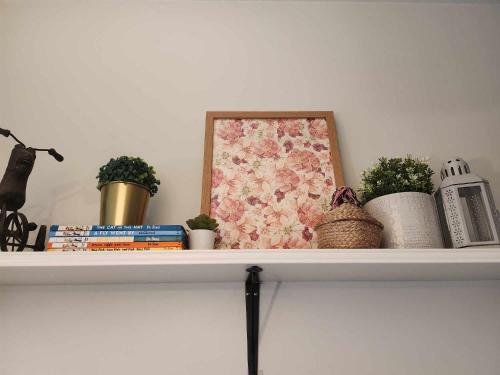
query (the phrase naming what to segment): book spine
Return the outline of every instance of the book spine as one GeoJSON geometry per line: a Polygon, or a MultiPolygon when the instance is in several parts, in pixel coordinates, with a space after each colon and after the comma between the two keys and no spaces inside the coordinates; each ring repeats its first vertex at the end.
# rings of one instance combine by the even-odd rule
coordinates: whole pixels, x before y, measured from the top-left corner
{"type": "Polygon", "coordinates": [[[184,231],[184,228],[180,225],[77,225],[73,226],[57,225],[51,225],[49,230],[53,232],[64,231],[146,231],[184,231]]]}
{"type": "Polygon", "coordinates": [[[114,237],[110,236],[102,237],[90,237],[50,237],[47,243],[77,243],[100,242],[181,242],[184,240],[183,236],[122,236],[124,237],[118,236],[114,237]]]}
{"type": "Polygon", "coordinates": [[[182,242],[89,242],[85,243],[48,243],[48,249],[82,249],[105,248],[111,248],[109,249],[118,248],[165,248],[165,247],[169,248],[173,247],[182,248],[182,242]]]}
{"type": "Polygon", "coordinates": [[[168,247],[150,248],[139,247],[135,248],[75,248],[77,249],[71,248],[50,248],[46,250],[51,252],[82,251],[112,251],[110,252],[117,251],[151,251],[174,250],[183,250],[183,248],[177,247],[168,247]]]}
{"type": "Polygon", "coordinates": [[[76,231],[71,230],[67,231],[49,231],[49,237],[118,237],[141,236],[183,236],[186,234],[181,231],[115,231],[76,231]]]}

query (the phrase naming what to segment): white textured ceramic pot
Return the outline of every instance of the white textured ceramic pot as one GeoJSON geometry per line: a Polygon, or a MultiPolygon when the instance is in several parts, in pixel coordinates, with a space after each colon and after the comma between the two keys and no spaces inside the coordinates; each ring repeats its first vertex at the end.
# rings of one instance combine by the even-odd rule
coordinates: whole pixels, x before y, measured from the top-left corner
{"type": "Polygon", "coordinates": [[[365,210],[384,225],[382,247],[387,248],[443,248],[443,241],[435,202],[433,197],[429,194],[414,192],[399,193],[391,194],[376,198],[368,202],[364,206],[365,210]]]}
{"type": "Polygon", "coordinates": [[[194,230],[189,230],[189,249],[199,249],[206,250],[214,248],[215,236],[215,232],[211,230],[202,229],[198,229],[194,230]]]}

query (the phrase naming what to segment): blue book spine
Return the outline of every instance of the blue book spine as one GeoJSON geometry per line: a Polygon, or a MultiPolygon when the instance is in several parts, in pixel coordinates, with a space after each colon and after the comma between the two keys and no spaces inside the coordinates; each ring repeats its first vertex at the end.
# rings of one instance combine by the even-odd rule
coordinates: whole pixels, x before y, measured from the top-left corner
{"type": "Polygon", "coordinates": [[[67,231],[184,231],[184,228],[180,225],[78,225],[71,226],[63,225],[50,225],[50,232],[67,231]]]}
{"type": "Polygon", "coordinates": [[[49,231],[49,237],[96,237],[135,236],[185,236],[185,232],[176,230],[168,231],[143,230],[127,231],[88,231],[69,230],[65,231],[49,231]]]}
{"type": "Polygon", "coordinates": [[[96,237],[86,237],[68,236],[64,237],[58,236],[53,236],[49,238],[49,243],[84,243],[107,242],[183,242],[187,239],[183,236],[118,236],[96,237]]]}

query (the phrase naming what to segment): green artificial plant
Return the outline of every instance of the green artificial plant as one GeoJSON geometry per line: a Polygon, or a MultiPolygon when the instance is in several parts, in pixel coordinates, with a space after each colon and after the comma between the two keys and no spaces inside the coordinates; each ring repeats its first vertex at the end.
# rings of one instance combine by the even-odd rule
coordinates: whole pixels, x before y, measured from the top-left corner
{"type": "Polygon", "coordinates": [[[186,221],[186,222],[188,226],[191,230],[203,229],[208,230],[215,231],[219,225],[216,220],[211,218],[207,215],[206,214],[202,214],[192,219],[186,221]]]}
{"type": "Polygon", "coordinates": [[[433,192],[434,188],[432,181],[433,172],[426,159],[420,159],[409,155],[403,158],[399,157],[394,158],[380,157],[372,168],[363,171],[361,184],[359,190],[360,197],[363,204],[378,197],[390,194],[404,192],[418,192],[430,194],[433,192]]]}
{"type": "Polygon", "coordinates": [[[160,182],[156,177],[156,173],[154,167],[150,166],[142,159],[138,157],[121,156],[117,158],[113,158],[105,165],[100,168],[98,176],[96,177],[98,180],[98,184],[97,188],[100,190],[103,185],[112,182],[131,182],[139,184],[143,186],[149,190],[151,196],[153,196],[157,193],[160,182]]]}

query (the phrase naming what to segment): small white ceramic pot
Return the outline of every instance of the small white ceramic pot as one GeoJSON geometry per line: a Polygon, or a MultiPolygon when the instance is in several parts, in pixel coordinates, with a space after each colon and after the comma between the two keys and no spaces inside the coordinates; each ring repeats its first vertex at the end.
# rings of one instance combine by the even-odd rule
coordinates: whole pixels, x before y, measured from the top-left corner
{"type": "Polygon", "coordinates": [[[194,230],[189,230],[189,249],[197,249],[208,250],[214,248],[215,238],[215,232],[211,230],[203,229],[198,229],[194,230]]]}
{"type": "Polygon", "coordinates": [[[384,225],[382,247],[387,248],[443,248],[443,240],[434,198],[429,194],[414,192],[399,193],[391,194],[376,198],[368,202],[364,206],[365,210],[384,225]]]}

